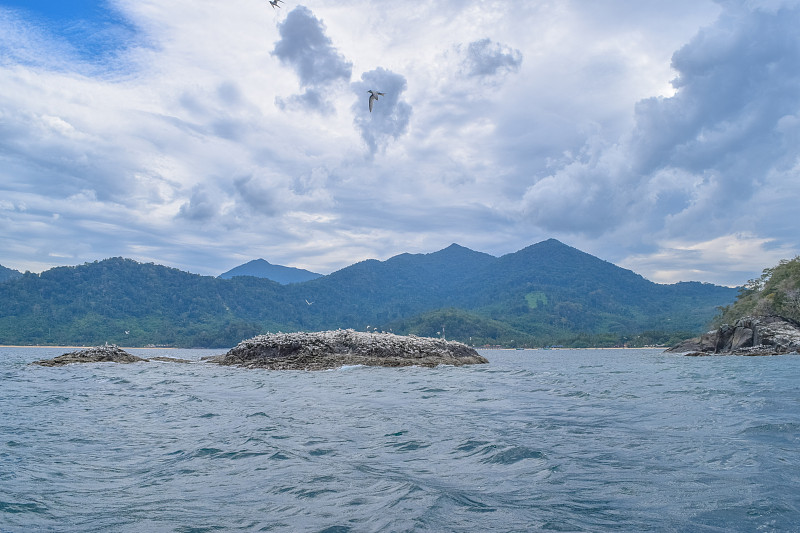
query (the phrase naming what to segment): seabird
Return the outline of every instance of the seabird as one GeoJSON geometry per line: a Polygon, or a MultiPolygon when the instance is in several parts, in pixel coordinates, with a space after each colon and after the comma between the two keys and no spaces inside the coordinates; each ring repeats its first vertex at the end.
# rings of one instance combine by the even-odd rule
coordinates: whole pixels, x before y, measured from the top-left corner
{"type": "Polygon", "coordinates": [[[381,92],[376,92],[372,90],[369,90],[368,93],[370,93],[369,102],[369,110],[371,113],[373,106],[373,101],[378,100],[378,95],[383,96],[386,94],[381,92]]]}
{"type": "Polygon", "coordinates": [[[313,304],[315,302],[309,302],[306,298],[305,301],[309,306],[313,304]]]}
{"type": "Polygon", "coordinates": [[[278,2],[282,2],[284,0],[269,0],[269,4],[270,4],[274,7],[272,8],[279,7],[278,2]]]}

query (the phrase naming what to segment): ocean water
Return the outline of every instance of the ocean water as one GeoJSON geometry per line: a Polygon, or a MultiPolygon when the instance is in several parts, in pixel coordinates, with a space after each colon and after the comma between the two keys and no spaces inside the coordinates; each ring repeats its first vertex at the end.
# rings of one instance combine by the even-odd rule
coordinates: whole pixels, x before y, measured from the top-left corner
{"type": "Polygon", "coordinates": [[[352,367],[322,372],[245,370],[199,363],[200,357],[221,352],[197,350],[130,350],[138,355],[186,357],[198,363],[97,364],[50,368],[27,365],[32,360],[63,354],[64,348],[0,348],[0,532],[127,532],[298,531],[304,532],[479,531],[800,531],[800,356],[687,358],[654,350],[554,350],[482,351],[491,364],[479,366],[399,369],[352,367]]]}

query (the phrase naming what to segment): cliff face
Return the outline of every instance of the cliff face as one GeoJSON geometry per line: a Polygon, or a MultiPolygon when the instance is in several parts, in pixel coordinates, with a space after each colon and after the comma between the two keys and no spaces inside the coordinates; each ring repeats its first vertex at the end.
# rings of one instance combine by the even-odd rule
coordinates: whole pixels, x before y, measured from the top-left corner
{"type": "Polygon", "coordinates": [[[793,320],[778,316],[749,316],[738,319],[734,325],[726,324],[699,337],[684,342],[667,350],[667,352],[684,353],[695,356],[702,355],[778,355],[796,352],[800,349],[800,323],[793,320]]]}
{"type": "Polygon", "coordinates": [[[438,339],[380,333],[367,333],[350,330],[339,330],[311,333],[284,333],[261,335],[242,342],[225,354],[207,360],[213,363],[251,368],[308,370],[319,370],[335,368],[347,365],[384,366],[392,367],[409,366],[433,367],[439,365],[452,365],[456,366],[489,362],[473,349],[461,343],[438,339]]]}

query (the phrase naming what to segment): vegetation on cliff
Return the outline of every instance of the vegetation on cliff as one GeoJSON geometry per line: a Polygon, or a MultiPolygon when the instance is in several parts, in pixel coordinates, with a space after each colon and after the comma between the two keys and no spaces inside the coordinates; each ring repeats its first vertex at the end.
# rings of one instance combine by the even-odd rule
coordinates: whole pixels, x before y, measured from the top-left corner
{"type": "Polygon", "coordinates": [[[728,306],[720,307],[720,312],[713,322],[714,327],[718,327],[724,324],[733,324],[738,320],[747,316],[762,316],[777,315],[800,322],[800,256],[793,259],[780,261],[777,266],[764,269],[762,274],[759,278],[751,279],[740,290],[735,302],[728,306]]]}

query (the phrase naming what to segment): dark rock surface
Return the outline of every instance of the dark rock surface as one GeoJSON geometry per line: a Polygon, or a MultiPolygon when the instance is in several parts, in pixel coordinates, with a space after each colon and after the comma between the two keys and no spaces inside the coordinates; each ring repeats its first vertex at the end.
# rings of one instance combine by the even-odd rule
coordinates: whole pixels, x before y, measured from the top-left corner
{"type": "Polygon", "coordinates": [[[733,326],[726,324],[715,330],[710,331],[698,338],[687,340],[665,351],[675,353],[684,353],[689,356],[720,355],[779,355],[796,352],[800,349],[800,323],[793,320],[778,316],[750,316],[739,319],[733,326]]]}
{"type": "Polygon", "coordinates": [[[163,362],[182,363],[191,363],[194,361],[180,358],[175,358],[163,356],[157,356],[146,359],[146,361],[159,361],[163,362]]]}
{"type": "Polygon", "coordinates": [[[281,370],[320,370],[336,368],[347,365],[385,366],[389,367],[412,366],[433,367],[439,365],[460,365],[487,363],[488,361],[473,349],[461,343],[438,339],[380,333],[357,332],[353,330],[338,330],[310,333],[283,333],[262,335],[243,341],[224,355],[207,358],[208,362],[224,365],[281,370]]]}
{"type": "Polygon", "coordinates": [[[58,356],[52,359],[35,361],[32,364],[43,366],[61,366],[74,363],[85,363],[108,362],[127,363],[142,362],[148,360],[133,355],[115,345],[105,345],[71,352],[58,356]]]}

